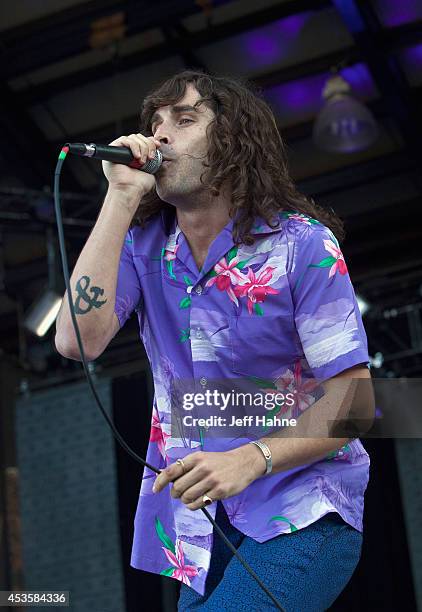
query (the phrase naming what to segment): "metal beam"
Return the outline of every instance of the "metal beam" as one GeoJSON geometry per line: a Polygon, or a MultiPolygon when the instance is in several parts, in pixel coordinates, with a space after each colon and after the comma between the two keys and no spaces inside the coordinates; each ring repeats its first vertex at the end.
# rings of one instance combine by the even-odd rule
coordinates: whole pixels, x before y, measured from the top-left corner
{"type": "Polygon", "coordinates": [[[340,64],[344,67],[350,66],[360,61],[361,57],[356,48],[349,46],[325,55],[314,58],[306,61],[250,78],[249,80],[263,88],[267,88],[279,85],[329,71],[332,67],[340,64]]]}
{"type": "Polygon", "coordinates": [[[400,152],[394,152],[372,159],[363,161],[349,165],[345,167],[321,174],[316,177],[301,180],[299,183],[301,190],[313,196],[323,197],[334,196],[336,193],[370,183],[376,183],[384,177],[390,177],[396,174],[402,174],[418,168],[417,159],[413,164],[409,164],[409,160],[400,152]]]}
{"type": "Polygon", "coordinates": [[[360,283],[378,277],[400,273],[404,271],[416,269],[422,267],[422,259],[420,256],[420,245],[409,245],[408,249],[405,253],[398,256],[391,249],[391,254],[386,257],[384,253],[380,253],[374,254],[373,260],[369,262],[365,254],[361,256],[355,255],[353,259],[353,272],[352,277],[354,282],[360,283]]]}
{"type": "MultiPolygon", "coordinates": [[[[95,0],[87,3],[83,3],[47,17],[2,33],[3,49],[0,73],[2,77],[8,79],[91,50],[90,39],[92,24],[98,19],[118,13],[123,13],[125,17],[126,35],[131,36],[155,27],[160,27],[164,24],[171,24],[191,14],[200,12],[201,8],[191,0],[180,0],[176,2],[169,0],[137,0],[133,2],[105,0],[95,0]]],[[[215,7],[226,4],[232,0],[212,0],[215,7]]]]}
{"type": "MultiPolygon", "coordinates": [[[[264,26],[287,15],[285,3],[277,7],[272,7],[272,13],[267,9],[231,21],[196,33],[185,33],[183,39],[183,45],[193,52],[203,46],[247,31],[257,27],[264,26]]],[[[112,62],[106,61],[92,67],[81,69],[76,72],[53,78],[43,83],[29,87],[20,93],[23,105],[31,105],[73,88],[79,87],[97,80],[113,77],[113,67],[112,62]]],[[[283,71],[286,79],[290,80],[328,69],[346,59],[348,66],[361,58],[359,51],[354,47],[349,47],[334,52],[326,56],[297,65],[291,67],[292,76],[288,77],[288,70],[283,71]]],[[[120,63],[126,72],[150,63],[171,57],[175,52],[164,43],[160,43],[147,49],[119,57],[120,63]]],[[[406,37],[409,31],[407,24],[382,33],[381,44],[384,51],[393,50],[411,44],[406,37]]],[[[411,30],[411,40],[417,41],[422,39],[422,24],[416,24],[411,30]]],[[[314,9],[323,9],[326,3],[322,1],[321,6],[315,5],[314,9]]],[[[300,12],[296,6],[295,13],[300,12]]]]}
{"type": "MultiPolygon", "coordinates": [[[[347,235],[361,234],[363,227],[367,233],[372,231],[374,236],[386,235],[391,237],[391,230],[393,226],[395,234],[399,234],[402,231],[406,231],[411,228],[413,224],[409,224],[409,219],[416,219],[420,214],[420,207],[421,195],[407,200],[401,200],[395,204],[388,202],[387,206],[374,209],[370,208],[368,211],[355,216],[350,216],[347,218],[346,229],[347,235]],[[400,207],[400,215],[397,214],[398,204],[400,207]]],[[[373,185],[375,189],[378,182],[381,191],[383,185],[383,179],[381,178],[373,185]]],[[[409,176],[404,175],[404,180],[408,180],[409,176]]],[[[367,200],[371,201],[371,195],[369,195],[367,200]]],[[[421,281],[422,279],[422,270],[421,272],[421,281]]]]}
{"type": "Polygon", "coordinates": [[[383,46],[385,51],[398,49],[415,45],[422,42],[422,20],[405,24],[393,28],[385,29],[382,35],[383,46]]]}
{"type": "MultiPolygon", "coordinates": [[[[0,227],[5,227],[12,228],[19,231],[19,233],[44,233],[47,227],[55,227],[55,222],[41,219],[37,219],[29,213],[15,213],[5,211],[7,212],[0,212],[0,227]]],[[[79,235],[88,232],[93,226],[96,220],[65,218],[63,220],[63,226],[66,227],[66,231],[72,231],[73,235],[79,235]]]]}
{"type": "Polygon", "coordinates": [[[161,29],[164,35],[166,42],[166,47],[175,54],[181,56],[186,67],[190,69],[197,69],[207,71],[207,68],[195,54],[186,41],[187,31],[182,24],[177,23],[173,25],[163,25],[161,29]]]}
{"type": "MultiPolygon", "coordinates": [[[[2,135],[0,149],[4,157],[16,168],[15,175],[20,177],[28,187],[41,189],[45,186],[51,186],[53,182],[54,170],[60,150],[52,143],[47,141],[45,136],[29,115],[26,108],[22,106],[18,95],[14,94],[6,84],[2,83],[0,87],[0,97],[2,108],[0,116],[0,126],[2,135]]],[[[70,173],[65,173],[62,181],[63,187],[73,191],[81,191],[81,186],[70,173]]]]}
{"type": "MultiPolygon", "coordinates": [[[[372,231],[365,231],[361,228],[359,232],[352,234],[348,231],[346,242],[347,246],[345,250],[348,257],[358,257],[364,255],[367,260],[372,262],[374,256],[381,253],[387,253],[392,244],[391,227],[390,228],[390,233],[383,233],[382,228],[378,228],[375,237],[372,231]]],[[[408,244],[422,244],[422,228],[413,228],[409,227],[400,229],[394,226],[394,250],[401,251],[406,254],[408,244]]]]}
{"type": "MultiPolygon", "coordinates": [[[[308,10],[320,10],[328,7],[330,3],[326,0],[291,0],[275,6],[257,11],[253,13],[236,18],[228,22],[218,25],[214,25],[204,30],[193,33],[185,32],[183,36],[183,46],[193,52],[201,47],[253,29],[267,25],[279,19],[308,10]]],[[[86,69],[82,68],[75,73],[52,79],[47,82],[31,88],[21,94],[23,102],[28,105],[68,90],[98,80],[109,78],[113,75],[113,66],[111,62],[107,61],[102,64],[86,69]]],[[[174,55],[174,50],[165,43],[161,43],[148,49],[121,57],[121,63],[126,71],[138,68],[149,63],[162,60],[174,55]]],[[[167,25],[171,26],[172,22],[167,25]]]]}

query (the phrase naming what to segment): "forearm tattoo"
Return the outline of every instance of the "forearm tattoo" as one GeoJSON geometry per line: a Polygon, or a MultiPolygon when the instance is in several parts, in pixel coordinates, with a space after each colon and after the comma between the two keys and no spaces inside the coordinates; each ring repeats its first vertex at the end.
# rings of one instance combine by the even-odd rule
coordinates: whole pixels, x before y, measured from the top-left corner
{"type": "Polygon", "coordinates": [[[102,301],[97,299],[104,294],[104,289],[99,287],[94,286],[89,288],[90,282],[90,278],[87,276],[82,276],[77,282],[75,288],[78,295],[75,301],[74,306],[76,314],[85,314],[91,311],[92,308],[99,308],[107,302],[107,298],[102,301]],[[88,289],[90,294],[88,294],[88,289]]]}

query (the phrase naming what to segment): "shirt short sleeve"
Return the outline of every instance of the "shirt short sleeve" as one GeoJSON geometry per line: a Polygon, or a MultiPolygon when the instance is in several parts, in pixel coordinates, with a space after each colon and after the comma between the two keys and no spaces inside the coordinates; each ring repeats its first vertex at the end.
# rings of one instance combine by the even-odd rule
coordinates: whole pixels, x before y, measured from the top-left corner
{"type": "Polygon", "coordinates": [[[138,275],[133,260],[133,239],[131,230],[129,230],[125,238],[120,258],[117,282],[115,306],[114,310],[119,321],[121,328],[129,318],[133,311],[139,309],[142,297],[141,288],[138,275]]]}
{"type": "Polygon", "coordinates": [[[369,367],[369,359],[366,335],[354,290],[345,261],[337,240],[329,228],[321,224],[308,225],[300,222],[301,227],[296,229],[293,242],[294,248],[289,278],[293,302],[295,323],[304,354],[314,377],[322,382],[351,367],[361,363],[369,367]]]}

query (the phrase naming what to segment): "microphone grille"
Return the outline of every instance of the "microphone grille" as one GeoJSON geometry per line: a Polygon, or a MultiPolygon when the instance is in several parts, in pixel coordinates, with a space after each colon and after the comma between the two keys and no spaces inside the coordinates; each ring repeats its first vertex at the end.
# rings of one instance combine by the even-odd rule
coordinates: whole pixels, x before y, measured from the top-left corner
{"type": "Polygon", "coordinates": [[[163,159],[162,153],[157,148],[156,150],[154,159],[148,160],[146,164],[141,168],[142,171],[147,173],[154,174],[157,172],[160,167],[162,163],[163,159]]]}

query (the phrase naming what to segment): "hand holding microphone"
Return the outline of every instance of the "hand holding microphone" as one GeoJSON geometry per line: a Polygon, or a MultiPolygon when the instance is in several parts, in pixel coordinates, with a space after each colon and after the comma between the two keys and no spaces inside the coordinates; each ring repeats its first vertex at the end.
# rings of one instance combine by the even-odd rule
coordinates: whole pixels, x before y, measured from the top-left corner
{"type": "Polygon", "coordinates": [[[155,185],[155,179],[153,175],[161,165],[162,157],[160,150],[161,142],[153,137],[146,137],[139,133],[120,137],[111,142],[108,146],[98,145],[86,145],[82,143],[68,143],[69,152],[79,155],[101,159],[103,170],[111,188],[141,197],[150,191],[155,185]],[[138,171],[143,169],[145,165],[145,171],[138,171]]]}
{"type": "Polygon", "coordinates": [[[121,191],[127,190],[131,192],[138,191],[141,197],[153,189],[155,185],[155,179],[153,175],[146,172],[139,171],[148,161],[155,158],[157,148],[161,145],[160,141],[154,139],[154,137],[146,137],[141,134],[131,134],[128,136],[122,136],[108,144],[115,146],[123,146],[129,148],[135,161],[139,167],[136,169],[121,163],[115,163],[103,160],[102,165],[104,174],[109,182],[110,188],[115,188],[121,191]]]}

